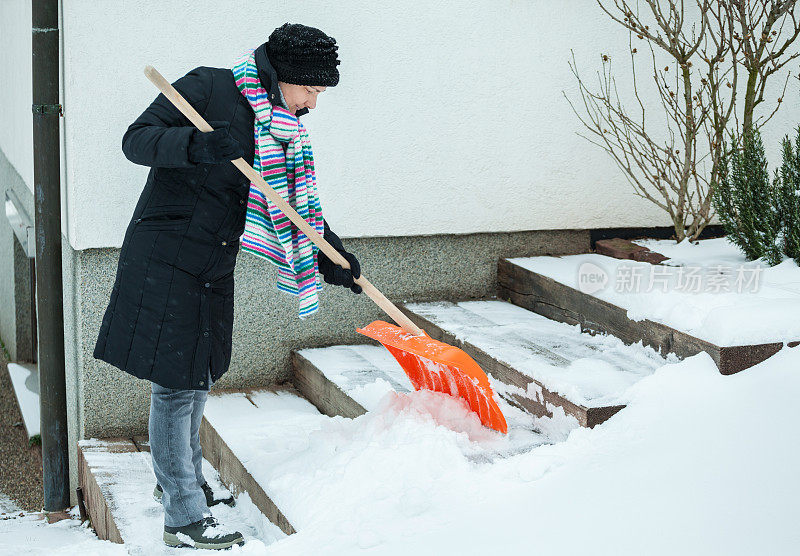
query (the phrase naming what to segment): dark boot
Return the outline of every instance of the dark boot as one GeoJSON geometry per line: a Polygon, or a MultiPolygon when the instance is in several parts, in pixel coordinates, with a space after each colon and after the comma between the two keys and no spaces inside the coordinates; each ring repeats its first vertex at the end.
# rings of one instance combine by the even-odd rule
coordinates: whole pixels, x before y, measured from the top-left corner
{"type": "Polygon", "coordinates": [[[225,549],[235,545],[244,545],[243,535],[237,531],[225,530],[213,516],[207,516],[193,523],[180,527],[164,527],[163,540],[168,546],[175,547],[189,546],[199,549],[225,549]]]}
{"type": "Polygon", "coordinates": [[[210,486],[206,481],[201,487],[204,492],[206,498],[207,506],[210,507],[222,503],[232,507],[235,503],[233,496],[231,496],[224,498],[215,498],[214,493],[210,486]]]}
{"type": "MultiPolygon", "coordinates": [[[[205,482],[201,487],[205,494],[207,506],[211,507],[220,503],[224,503],[230,506],[234,506],[235,504],[234,498],[230,496],[226,498],[215,498],[212,488],[205,482]]],[[[161,486],[157,484],[153,492],[153,496],[156,501],[160,503],[163,495],[163,491],[161,486]]]]}

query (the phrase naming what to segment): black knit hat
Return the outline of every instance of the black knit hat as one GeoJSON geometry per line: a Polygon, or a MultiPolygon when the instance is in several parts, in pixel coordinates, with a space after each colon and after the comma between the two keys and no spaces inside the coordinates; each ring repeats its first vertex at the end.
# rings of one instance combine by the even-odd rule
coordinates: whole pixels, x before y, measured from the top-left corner
{"type": "Polygon", "coordinates": [[[335,86],[339,80],[337,52],[338,47],[335,40],[316,28],[298,24],[286,23],[273,31],[266,44],[266,51],[270,62],[276,71],[278,80],[290,84],[321,86],[335,86]]]}

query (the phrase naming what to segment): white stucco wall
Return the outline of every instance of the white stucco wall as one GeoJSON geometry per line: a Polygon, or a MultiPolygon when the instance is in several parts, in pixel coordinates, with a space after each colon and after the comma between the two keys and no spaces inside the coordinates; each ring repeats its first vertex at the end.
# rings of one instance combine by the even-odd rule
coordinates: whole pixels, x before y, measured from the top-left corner
{"type": "MultiPolygon", "coordinates": [[[[31,2],[23,0],[2,0],[0,4],[0,148],[31,190],[33,190],[32,121],[31,103],[32,105],[31,2]]],[[[0,184],[1,196],[5,184],[0,184]]]]}
{"type": "MultiPolygon", "coordinates": [[[[204,0],[103,0],[63,0],[65,175],[68,237],[73,249],[119,245],[148,170],[127,161],[119,148],[124,130],[156,96],[156,91],[141,69],[150,63],[172,81],[198,65],[229,67],[244,48],[260,45],[274,28],[289,20],[315,26],[334,36],[339,44],[341,82],[321,95],[316,109],[302,119],[311,132],[324,214],[342,237],[510,231],[539,229],[671,225],[665,213],[636,195],[607,155],[575,134],[582,128],[561,93],[575,96],[575,82],[567,65],[571,48],[584,76],[591,80],[600,67],[599,52],[612,54],[623,77],[628,36],[602,13],[594,0],[450,0],[446,2],[295,1],[255,0],[245,3],[204,0]]],[[[0,128],[0,145],[28,180],[33,171],[23,152],[30,140],[30,75],[18,90],[4,82],[0,89],[24,110],[12,116],[12,132],[0,128]]],[[[765,129],[765,140],[774,168],[778,139],[800,121],[796,81],[792,80],[781,115],[765,129]]],[[[13,43],[14,56],[3,50],[1,71],[19,81],[19,71],[10,68],[19,59],[28,60],[30,33],[12,39],[0,35],[2,44],[13,43]]],[[[29,10],[22,16],[21,0],[6,0],[0,8],[29,23],[29,10]]]]}

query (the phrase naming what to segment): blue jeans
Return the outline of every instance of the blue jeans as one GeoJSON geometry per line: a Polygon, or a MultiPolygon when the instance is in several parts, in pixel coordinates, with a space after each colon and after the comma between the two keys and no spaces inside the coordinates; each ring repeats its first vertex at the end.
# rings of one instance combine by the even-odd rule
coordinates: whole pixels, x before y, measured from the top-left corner
{"type": "MultiPolygon", "coordinates": [[[[202,451],[199,440],[199,430],[208,390],[188,390],[165,388],[152,382],[149,421],[149,441],[154,471],[158,482],[163,490],[162,500],[165,518],[165,526],[180,527],[199,520],[211,513],[207,506],[205,495],[200,486],[206,482],[202,472],[202,451]]],[[[210,372],[207,385],[211,386],[210,372]]]]}

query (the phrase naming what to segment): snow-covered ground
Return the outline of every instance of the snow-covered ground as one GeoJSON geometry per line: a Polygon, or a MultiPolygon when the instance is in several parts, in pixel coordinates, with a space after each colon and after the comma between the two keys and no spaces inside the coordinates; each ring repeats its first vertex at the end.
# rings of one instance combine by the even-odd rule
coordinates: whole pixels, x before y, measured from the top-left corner
{"type": "MultiPolygon", "coordinates": [[[[664,365],[629,389],[626,408],[595,429],[574,429],[564,441],[506,457],[478,460],[471,456],[496,442],[492,433],[477,428],[475,417],[450,398],[428,392],[386,395],[378,408],[356,419],[320,419],[275,471],[273,482],[296,485],[298,492],[314,492],[316,496],[299,498],[297,510],[307,517],[297,534],[270,543],[255,540],[228,553],[284,555],[419,554],[797,554],[800,538],[796,515],[800,498],[800,437],[795,430],[796,402],[800,397],[800,348],[785,348],[768,360],[736,375],[722,377],[708,354],[701,353],[678,363],[664,365]]],[[[34,525],[25,520],[0,520],[0,551],[21,539],[49,553],[57,553],[69,534],[82,554],[111,554],[119,548],[87,539],[88,532],[75,527],[34,525]]]]}
{"type": "Polygon", "coordinates": [[[621,260],[593,253],[555,257],[547,256],[511,259],[514,263],[626,309],[628,317],[635,320],[649,319],[663,323],[720,346],[726,346],[800,340],[800,267],[790,258],[773,267],[759,261],[748,262],[738,249],[725,238],[699,240],[695,245],[685,240],[679,244],[670,240],[637,240],[638,243],[671,258],[661,266],[629,260],[621,260]]]}
{"type": "Polygon", "coordinates": [[[88,526],[88,522],[82,525],[78,519],[65,520],[49,525],[41,518],[41,514],[18,512],[11,515],[0,515],[0,555],[6,556],[31,555],[53,556],[64,555],[99,556],[127,554],[123,546],[104,541],[100,541],[88,526]]]}
{"type": "MultiPolygon", "coordinates": [[[[693,243],[687,240],[678,243],[674,240],[642,239],[633,240],[635,244],[640,245],[666,256],[669,260],[663,263],[669,265],[737,265],[747,262],[742,252],[725,237],[697,240],[693,243]]],[[[763,267],[767,267],[766,263],[758,263],[763,267]]]]}

